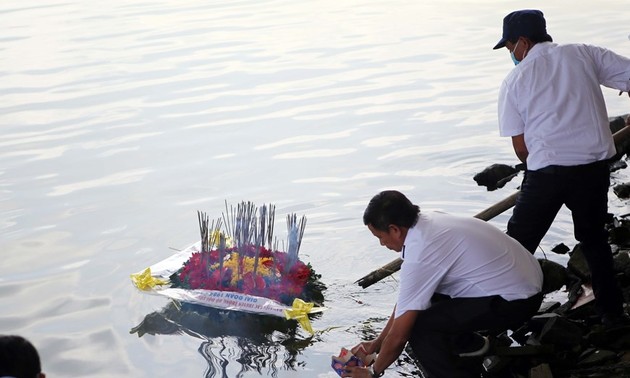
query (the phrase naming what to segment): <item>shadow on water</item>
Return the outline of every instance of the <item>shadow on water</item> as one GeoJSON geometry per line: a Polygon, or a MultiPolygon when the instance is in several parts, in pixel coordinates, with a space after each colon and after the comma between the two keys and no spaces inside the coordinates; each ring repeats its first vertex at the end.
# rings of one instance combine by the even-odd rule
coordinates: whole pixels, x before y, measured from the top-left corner
{"type": "MultiPolygon", "coordinates": [[[[145,335],[163,335],[186,334],[204,340],[198,350],[209,364],[204,377],[228,377],[228,365],[235,362],[240,365],[240,371],[234,376],[241,377],[245,372],[254,371],[262,375],[276,377],[279,370],[295,370],[299,364],[297,357],[300,352],[317,341],[317,336],[301,337],[298,322],[274,316],[218,309],[192,304],[170,301],[162,310],[147,314],[141,323],[129,330],[141,337],[145,335]]],[[[309,318],[314,319],[322,314],[310,314],[309,318]]]]}

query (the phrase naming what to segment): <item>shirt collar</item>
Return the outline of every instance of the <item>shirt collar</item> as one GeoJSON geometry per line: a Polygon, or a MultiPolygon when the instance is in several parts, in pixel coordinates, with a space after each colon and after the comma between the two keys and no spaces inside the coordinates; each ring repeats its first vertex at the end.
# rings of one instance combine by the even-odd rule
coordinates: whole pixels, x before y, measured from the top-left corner
{"type": "Polygon", "coordinates": [[[543,54],[544,52],[549,50],[552,47],[557,45],[556,43],[550,42],[538,42],[540,43],[536,43],[528,52],[527,55],[523,61],[524,62],[528,60],[528,58],[534,58],[538,56],[543,54]]]}

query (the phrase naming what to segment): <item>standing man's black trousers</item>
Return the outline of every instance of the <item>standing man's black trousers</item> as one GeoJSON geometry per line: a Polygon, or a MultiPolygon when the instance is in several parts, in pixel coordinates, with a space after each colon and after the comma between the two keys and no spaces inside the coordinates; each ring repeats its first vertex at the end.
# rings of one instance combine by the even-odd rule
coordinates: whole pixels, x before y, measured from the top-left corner
{"type": "Polygon", "coordinates": [[[533,254],[555,218],[562,205],[566,205],[572,214],[575,238],[581,243],[583,252],[591,272],[593,289],[596,300],[596,307],[600,314],[620,315],[623,310],[623,296],[614,275],[612,254],[608,241],[608,234],[605,228],[608,213],[609,169],[606,160],[593,163],[575,166],[551,166],[535,171],[527,171],[511,218],[508,223],[507,233],[517,240],[533,254]]]}

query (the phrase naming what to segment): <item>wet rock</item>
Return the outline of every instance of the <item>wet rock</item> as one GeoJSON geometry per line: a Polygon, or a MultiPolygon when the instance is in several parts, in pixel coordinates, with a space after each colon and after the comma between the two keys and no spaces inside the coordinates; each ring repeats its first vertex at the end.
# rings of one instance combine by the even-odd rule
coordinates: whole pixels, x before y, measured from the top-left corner
{"type": "Polygon", "coordinates": [[[591,274],[586,260],[583,253],[581,244],[579,242],[574,248],[570,254],[570,258],[567,265],[568,270],[575,275],[585,282],[590,282],[591,278],[591,274]]]}
{"type": "Polygon", "coordinates": [[[630,302],[630,257],[628,249],[624,249],[618,251],[614,258],[614,269],[617,275],[618,280],[622,288],[622,292],[624,293],[624,297],[626,302],[630,302]]]}
{"type": "Polygon", "coordinates": [[[565,254],[569,252],[570,250],[570,248],[563,243],[560,243],[552,248],[551,251],[558,254],[565,254]]]}
{"type": "MultiPolygon", "coordinates": [[[[577,244],[571,252],[567,268],[557,267],[554,263],[544,260],[539,260],[545,274],[545,281],[549,281],[552,274],[559,274],[558,282],[566,282],[568,293],[567,301],[561,305],[556,301],[544,301],[540,308],[539,313],[519,328],[513,331],[509,336],[522,347],[496,348],[495,364],[503,363],[502,371],[509,371],[517,377],[593,378],[598,377],[630,377],[630,326],[606,327],[602,325],[595,309],[595,300],[589,287],[584,284],[590,282],[590,271],[584,258],[581,245],[577,244]]],[[[630,279],[623,278],[630,275],[630,256],[627,248],[611,245],[614,252],[614,269],[626,300],[630,299],[630,279]]],[[[623,228],[630,230],[628,223],[613,219],[617,230],[609,225],[608,229],[611,233],[624,234],[623,228]]]]}
{"type": "Polygon", "coordinates": [[[614,194],[618,197],[622,199],[626,199],[630,198],[630,184],[626,183],[622,183],[624,184],[619,184],[614,186],[613,189],[614,194]]]}
{"type": "Polygon", "coordinates": [[[615,160],[609,164],[609,170],[610,172],[614,172],[619,170],[627,168],[628,165],[627,164],[624,160],[615,160]]]}
{"type": "Polygon", "coordinates": [[[582,343],[583,332],[580,326],[576,323],[561,316],[550,317],[541,330],[539,338],[541,344],[551,344],[563,347],[572,348],[578,346],[582,343]]]}
{"type": "Polygon", "coordinates": [[[550,367],[549,364],[543,363],[541,364],[536,366],[531,369],[530,370],[529,374],[529,378],[553,378],[553,375],[550,367]]]}
{"type": "Polygon", "coordinates": [[[569,274],[566,268],[560,264],[556,263],[552,261],[543,259],[539,259],[544,278],[542,292],[546,294],[559,290],[566,285],[569,281],[569,274]]]}
{"type": "Polygon", "coordinates": [[[477,173],[473,178],[479,186],[486,186],[488,191],[492,191],[502,187],[513,178],[517,175],[518,171],[517,169],[511,166],[503,164],[492,164],[481,172],[477,173]]]}
{"type": "Polygon", "coordinates": [[[497,375],[506,370],[510,365],[513,361],[511,358],[494,355],[490,355],[485,357],[482,364],[485,371],[493,376],[497,375]]]}
{"type": "MultiPolygon", "coordinates": [[[[620,130],[628,124],[629,119],[627,114],[621,116],[613,117],[609,118],[609,125],[610,129],[613,134],[620,130]]],[[[626,154],[630,151],[630,140],[626,139],[617,144],[617,154],[610,160],[615,161],[620,160],[622,156],[626,154]]]]}
{"type": "Polygon", "coordinates": [[[621,250],[615,255],[613,260],[614,262],[614,268],[615,272],[623,273],[624,274],[630,276],[630,256],[627,250],[621,250]]]}
{"type": "Polygon", "coordinates": [[[613,134],[625,127],[627,115],[621,115],[623,116],[609,117],[609,125],[610,129],[613,134]]]}
{"type": "Polygon", "coordinates": [[[617,353],[607,350],[589,349],[588,353],[583,353],[583,354],[577,364],[578,367],[590,367],[600,365],[610,361],[615,361],[619,359],[619,357],[617,353]]]}
{"type": "Polygon", "coordinates": [[[625,326],[615,327],[607,329],[600,326],[592,328],[591,332],[586,335],[586,340],[588,343],[597,347],[605,347],[614,350],[619,351],[627,349],[630,349],[630,326],[625,326]]]}
{"type": "Polygon", "coordinates": [[[630,229],[625,225],[621,225],[613,227],[609,230],[609,242],[612,244],[621,246],[626,245],[630,242],[630,229]]]}

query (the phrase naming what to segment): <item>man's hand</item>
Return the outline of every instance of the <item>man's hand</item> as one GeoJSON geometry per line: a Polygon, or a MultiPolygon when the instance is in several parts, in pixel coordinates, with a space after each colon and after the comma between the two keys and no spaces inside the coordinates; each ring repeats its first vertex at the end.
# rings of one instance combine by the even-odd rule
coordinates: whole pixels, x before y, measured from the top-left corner
{"type": "Polygon", "coordinates": [[[356,356],[360,358],[364,363],[368,361],[363,360],[365,357],[378,352],[378,347],[377,343],[373,340],[373,341],[362,342],[351,349],[351,352],[356,356]]]}

